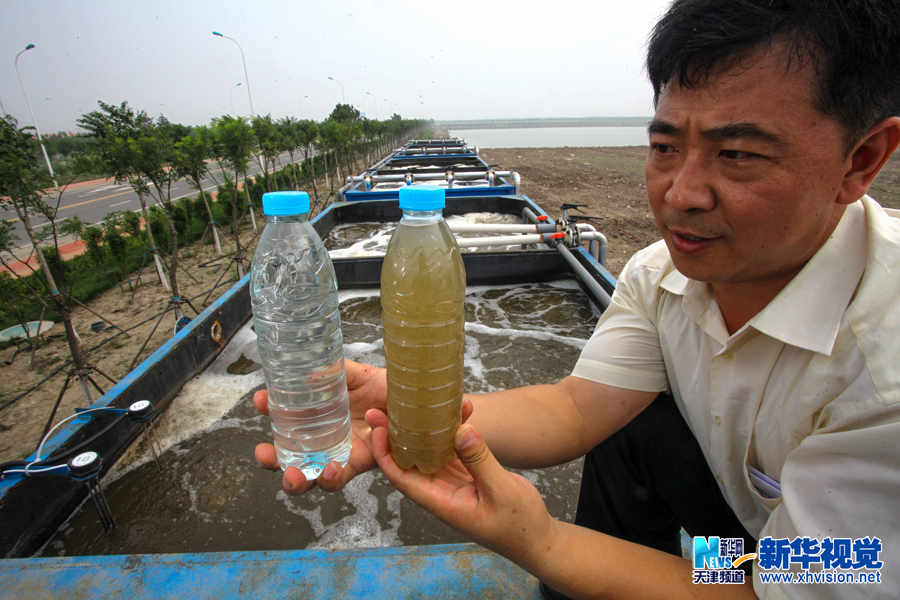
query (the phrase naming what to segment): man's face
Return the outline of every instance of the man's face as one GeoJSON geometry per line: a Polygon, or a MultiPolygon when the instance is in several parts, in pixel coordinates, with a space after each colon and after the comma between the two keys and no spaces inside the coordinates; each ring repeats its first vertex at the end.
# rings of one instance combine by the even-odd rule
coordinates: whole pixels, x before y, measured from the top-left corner
{"type": "Polygon", "coordinates": [[[786,59],[777,43],[769,52],[757,51],[733,68],[716,75],[698,89],[685,89],[672,82],[661,92],[650,132],[650,149],[646,170],[649,201],[657,223],[677,269],[690,278],[711,283],[714,290],[733,284],[750,284],[749,289],[781,289],[827,239],[843,212],[844,205],[838,202],[839,187],[850,160],[844,156],[843,131],[835,121],[820,114],[812,103],[812,69],[807,66],[785,70],[786,59]]]}

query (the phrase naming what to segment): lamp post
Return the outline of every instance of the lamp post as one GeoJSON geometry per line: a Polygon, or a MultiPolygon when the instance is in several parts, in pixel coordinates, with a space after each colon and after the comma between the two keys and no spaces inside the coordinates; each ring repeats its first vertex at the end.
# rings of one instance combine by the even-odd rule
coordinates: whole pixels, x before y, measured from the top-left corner
{"type": "Polygon", "coordinates": [[[234,113],[236,117],[237,115],[235,108],[233,99],[233,95],[234,89],[242,85],[242,83],[240,82],[236,82],[235,85],[230,88],[230,101],[232,112],[233,113],[234,113]]]}
{"type": "MultiPolygon", "coordinates": [[[[304,104],[300,103],[300,115],[304,114],[307,108],[304,104]]],[[[307,105],[311,105],[311,100],[309,96],[304,94],[303,98],[305,101],[307,105]]]]}
{"type": "Polygon", "coordinates": [[[364,93],[369,96],[373,99],[375,108],[374,113],[375,120],[378,120],[378,103],[377,96],[373,95],[371,92],[367,91],[364,93]]]}
{"type": "Polygon", "coordinates": [[[338,80],[332,76],[328,76],[328,79],[336,82],[340,86],[342,97],[341,95],[342,101],[341,99],[342,104],[345,104],[345,100],[344,87],[342,83],[338,80]]]}
{"type": "Polygon", "coordinates": [[[37,134],[37,137],[50,175],[56,189],[59,189],[51,163],[43,142],[40,130],[37,124],[31,105],[24,87],[18,67],[18,60],[23,53],[34,48],[36,44],[28,43],[25,48],[17,53],[14,60],[14,66],[16,71],[19,84],[37,134]]]}
{"type": "MultiPolygon", "coordinates": [[[[251,115],[255,117],[256,115],[252,100],[249,80],[244,53],[239,43],[234,38],[225,35],[217,31],[211,32],[215,36],[227,39],[233,42],[239,49],[241,56],[249,102],[251,115]]],[[[247,175],[245,172],[244,181],[244,191],[248,206],[248,211],[251,217],[253,232],[257,231],[255,216],[249,194],[247,182],[247,175]]],[[[241,272],[241,268],[239,264],[239,273],[241,272]]],[[[259,162],[258,155],[256,160],[259,162]]]]}
{"type": "Polygon", "coordinates": [[[238,47],[241,55],[247,91],[251,114],[255,116],[256,115],[252,100],[252,98],[249,80],[244,53],[240,45],[237,40],[229,36],[223,34],[217,31],[211,32],[215,36],[230,40],[238,47]]]}

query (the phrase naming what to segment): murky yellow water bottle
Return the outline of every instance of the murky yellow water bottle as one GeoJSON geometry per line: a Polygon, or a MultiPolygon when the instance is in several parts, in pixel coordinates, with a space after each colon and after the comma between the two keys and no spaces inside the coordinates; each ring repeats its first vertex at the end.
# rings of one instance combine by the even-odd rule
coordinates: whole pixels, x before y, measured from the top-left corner
{"type": "Polygon", "coordinates": [[[442,188],[413,186],[400,189],[399,201],[403,216],[389,243],[381,273],[381,298],[388,387],[389,436],[392,456],[400,467],[406,469],[415,466],[424,473],[434,473],[455,457],[453,439],[459,425],[463,378],[465,270],[457,243],[443,218],[445,194],[442,188]]]}

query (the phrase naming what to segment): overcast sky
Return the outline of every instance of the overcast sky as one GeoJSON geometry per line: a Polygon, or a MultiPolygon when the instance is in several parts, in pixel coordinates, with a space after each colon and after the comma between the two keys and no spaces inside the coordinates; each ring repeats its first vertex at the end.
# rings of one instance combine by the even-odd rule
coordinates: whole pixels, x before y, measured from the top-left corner
{"type": "Polygon", "coordinates": [[[0,5],[0,102],[23,125],[31,123],[14,68],[15,55],[29,43],[36,45],[18,59],[20,75],[42,133],[74,129],[76,117],[95,108],[98,99],[114,103],[124,101],[153,115],[164,114],[173,121],[197,125],[224,113],[250,114],[239,48],[231,41],[211,35],[213,29],[238,40],[245,54],[255,113],[322,120],[342,98],[370,116],[384,118],[394,111],[406,117],[453,119],[604,116],[643,116],[652,114],[651,95],[643,65],[647,36],[671,0],[616,0],[527,2],[502,0],[454,1],[411,0],[371,2],[344,0],[243,1],[3,0],[0,5]]]}

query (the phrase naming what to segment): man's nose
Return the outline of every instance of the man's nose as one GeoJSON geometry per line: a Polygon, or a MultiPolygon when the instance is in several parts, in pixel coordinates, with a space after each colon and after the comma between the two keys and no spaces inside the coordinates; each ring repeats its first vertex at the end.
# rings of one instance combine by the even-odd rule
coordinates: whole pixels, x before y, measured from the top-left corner
{"type": "Polygon", "coordinates": [[[671,184],[665,193],[665,201],[671,207],[679,211],[710,210],[714,208],[716,203],[716,197],[713,187],[713,180],[711,168],[697,155],[686,157],[674,172],[671,184]]]}

